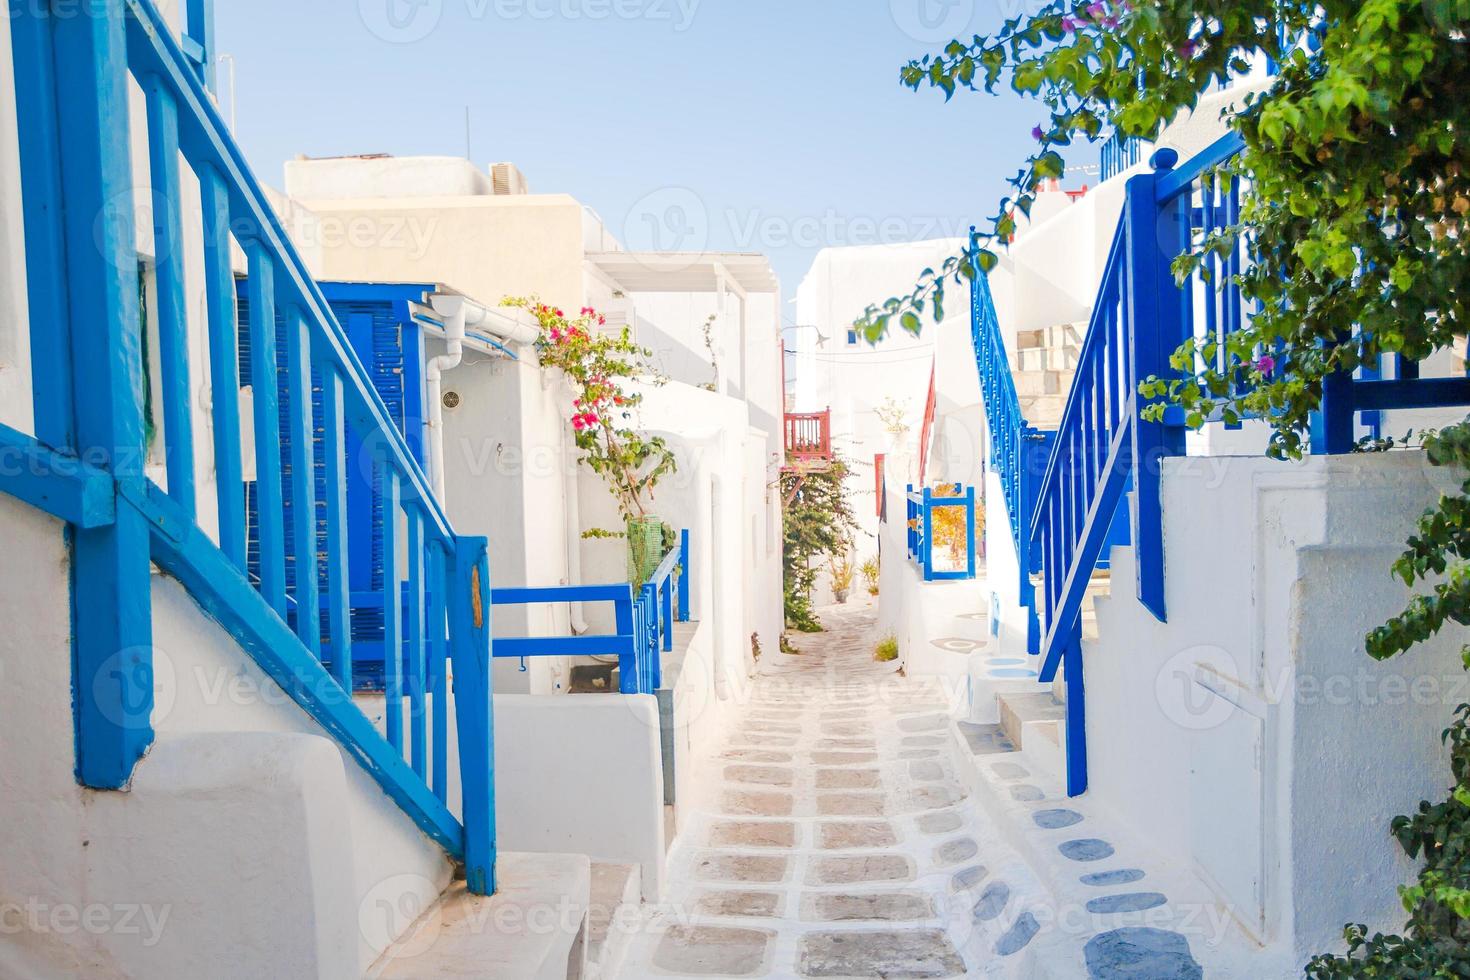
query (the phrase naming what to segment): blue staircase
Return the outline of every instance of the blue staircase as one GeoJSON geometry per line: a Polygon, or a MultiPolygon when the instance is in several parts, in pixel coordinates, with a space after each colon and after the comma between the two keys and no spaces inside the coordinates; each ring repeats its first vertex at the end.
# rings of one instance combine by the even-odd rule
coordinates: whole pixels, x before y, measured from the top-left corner
{"type": "Polygon", "coordinates": [[[77,779],[93,789],[123,789],[152,741],[151,564],[171,575],[451,858],[463,864],[470,891],[489,895],[495,886],[489,571],[485,539],[456,535],[431,491],[422,467],[217,113],[209,89],[209,3],[189,0],[184,37],[177,40],[150,0],[100,0],[78,5],[9,0],[19,123],[36,432],[0,431],[0,443],[33,462],[25,474],[0,476],[0,488],[69,522],[74,594],[86,600],[74,630],[77,779]],[[380,494],[382,643],[406,656],[385,659],[386,733],[380,734],[353,702],[347,484],[353,467],[370,474],[380,494]],[[189,236],[202,246],[207,311],[192,331],[185,279],[189,236]],[[211,431],[194,432],[196,383],[190,365],[208,364],[211,431]],[[280,380],[250,387],[252,446],[241,444],[241,352],[251,377],[280,380]],[[243,346],[236,311],[235,250],[249,269],[243,346]],[[150,349],[139,293],[150,282],[157,349],[150,349]],[[147,173],[133,174],[130,149],[135,134],[147,143],[147,173]],[[212,500],[200,499],[198,461],[213,458],[212,500]],[[129,80],[142,90],[145,112],[135,120],[129,110],[129,80]],[[137,223],[151,222],[152,255],[139,255],[137,223]],[[149,452],[165,461],[162,485],[148,476],[149,452]],[[446,806],[452,778],[461,786],[461,813],[446,806]],[[451,737],[459,755],[453,772],[448,763],[451,737]],[[126,669],[115,669],[117,650],[128,653],[126,669]]]}
{"type": "MultiPolygon", "coordinates": [[[[1241,182],[1220,171],[1244,146],[1232,132],[1181,165],[1173,149],[1154,152],[1151,171],[1128,180],[1124,210],[1109,255],[1061,420],[1055,433],[1038,432],[1022,419],[988,284],[980,275],[972,290],[972,325],[991,440],[990,464],[1000,479],[1021,569],[1021,598],[1034,617],[1027,648],[1040,659],[1040,681],[1050,684],[1061,671],[1067,685],[1067,787],[1073,796],[1084,792],[1088,783],[1081,616],[1089,582],[1112,545],[1131,541],[1136,553],[1136,597],[1162,622],[1167,616],[1161,488],[1162,459],[1186,455],[1185,419],[1171,406],[1157,422],[1142,417],[1150,402],[1138,392],[1144,380],[1179,378],[1170,356],[1191,336],[1221,359],[1221,369],[1242,363],[1225,343],[1251,317],[1235,280],[1249,260],[1243,243],[1230,254],[1213,255],[1185,281],[1176,281],[1172,261],[1240,218],[1241,182]],[[1041,578],[1039,595],[1031,585],[1035,574],[1041,578]]],[[[1377,369],[1328,378],[1315,424],[1312,452],[1334,454],[1352,451],[1357,418],[1389,408],[1419,408],[1470,404],[1470,379],[1419,379],[1419,364],[1392,354],[1377,369]]]]}

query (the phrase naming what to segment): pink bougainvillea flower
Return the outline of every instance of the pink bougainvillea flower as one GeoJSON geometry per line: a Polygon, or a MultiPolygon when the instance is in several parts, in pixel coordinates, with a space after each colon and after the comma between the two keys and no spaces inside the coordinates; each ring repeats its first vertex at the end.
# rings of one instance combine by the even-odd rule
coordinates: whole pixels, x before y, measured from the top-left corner
{"type": "Polygon", "coordinates": [[[1033,139],[1039,142],[1045,138],[1045,134],[1041,126],[1037,124],[1031,132],[1033,139]]]}
{"type": "Polygon", "coordinates": [[[1177,49],[1178,54],[1185,59],[1192,59],[1197,52],[1198,48],[1194,41],[1188,41],[1181,45],[1177,49]]]}
{"type": "Polygon", "coordinates": [[[1263,355],[1254,362],[1254,366],[1256,370],[1263,374],[1269,374],[1275,370],[1276,366],[1276,361],[1274,357],[1270,355],[1263,355]]]}
{"type": "Polygon", "coordinates": [[[1102,19],[1106,12],[1106,7],[1100,2],[1092,2],[1086,9],[1089,16],[1096,20],[1102,19]]]}
{"type": "Polygon", "coordinates": [[[603,315],[598,315],[597,319],[600,326],[606,324],[606,317],[603,315]]]}
{"type": "Polygon", "coordinates": [[[1071,17],[1063,17],[1061,23],[1061,27],[1064,33],[1069,34],[1074,33],[1079,23],[1071,17]]]}

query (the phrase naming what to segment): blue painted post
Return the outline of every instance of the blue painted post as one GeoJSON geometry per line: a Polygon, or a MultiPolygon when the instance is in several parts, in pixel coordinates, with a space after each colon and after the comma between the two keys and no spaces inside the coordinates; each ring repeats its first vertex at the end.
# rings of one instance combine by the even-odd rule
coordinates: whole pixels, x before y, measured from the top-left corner
{"type": "Polygon", "coordinates": [[[672,631],[660,629],[660,608],[661,604],[657,588],[651,584],[644,584],[642,599],[645,608],[647,643],[646,642],[649,686],[641,693],[652,693],[661,686],[661,650],[671,648],[671,644],[667,646],[663,641],[672,640],[672,631]]]}
{"type": "MultiPolygon", "coordinates": [[[[1133,377],[1124,380],[1131,386],[1151,376],[1170,378],[1177,374],[1168,361],[1184,338],[1187,297],[1175,284],[1170,263],[1190,244],[1191,198],[1187,192],[1160,206],[1156,190],[1159,179],[1171,170],[1179,157],[1174,150],[1160,149],[1152,157],[1153,172],[1130,178],[1126,191],[1127,253],[1125,276],[1127,328],[1132,337],[1133,377]]],[[[1132,460],[1135,480],[1132,498],[1139,599],[1161,622],[1166,620],[1161,488],[1162,459],[1185,454],[1183,428],[1142,419],[1144,400],[1134,389],[1132,460]]]]}
{"type": "Polygon", "coordinates": [[[447,727],[448,709],[447,686],[447,648],[445,591],[448,580],[445,549],[437,544],[429,551],[428,572],[429,604],[428,617],[429,636],[428,641],[430,664],[428,669],[432,700],[432,791],[442,803],[447,799],[447,727]]]}
{"type": "Polygon", "coordinates": [[[240,437],[238,333],[231,251],[229,195],[225,179],[214,166],[202,166],[200,172],[204,243],[203,252],[209,344],[209,359],[220,550],[243,572],[247,565],[245,490],[243,482],[240,437]]]}
{"type": "Polygon", "coordinates": [[[480,537],[458,537],[454,543],[453,566],[449,584],[450,648],[454,669],[454,687],[460,758],[466,884],[471,894],[488,895],[496,890],[496,845],[494,791],[493,705],[491,671],[491,610],[487,539],[480,537]]]}
{"type": "MultiPolygon", "coordinates": [[[[45,5],[10,0],[8,11],[12,45],[14,83],[10,90],[15,96],[19,141],[19,158],[26,261],[35,435],[42,444],[63,450],[75,448],[73,381],[70,371],[58,371],[54,366],[69,363],[72,345],[70,299],[72,285],[67,276],[68,229],[63,221],[63,177],[54,24],[45,5]]],[[[90,111],[99,111],[108,100],[95,98],[90,111]]],[[[126,119],[125,108],[117,118],[126,119]]]]}
{"type": "Polygon", "coordinates": [[[919,523],[920,535],[921,562],[923,573],[923,580],[928,582],[933,580],[933,513],[932,488],[924,487],[922,491],[922,500],[919,523]]]}
{"type": "Polygon", "coordinates": [[[342,379],[333,366],[324,365],[322,371],[322,438],[324,470],[326,537],[328,630],[332,657],[332,672],[343,689],[350,694],[353,689],[352,645],[350,607],[350,584],[348,578],[347,484],[345,450],[345,415],[342,379]]]}
{"type": "Polygon", "coordinates": [[[689,529],[682,529],[680,537],[681,560],[680,562],[678,592],[679,596],[679,620],[686,623],[691,619],[690,602],[690,566],[691,558],[690,533],[689,529]]]}
{"type": "Polygon", "coordinates": [[[184,255],[180,201],[179,132],[178,106],[166,80],[155,74],[144,79],[150,171],[159,350],[167,487],[169,494],[191,518],[197,514],[192,423],[193,404],[189,366],[188,333],[183,261],[184,255]]]}
{"type": "Polygon", "coordinates": [[[1088,761],[1087,752],[1084,669],[1079,625],[1064,655],[1064,670],[1067,704],[1066,759],[1068,796],[1073,797],[1082,795],[1088,787],[1088,761]]]}
{"type": "Polygon", "coordinates": [[[295,575],[296,632],[308,649],[320,659],[321,653],[321,632],[314,461],[315,429],[313,414],[310,342],[307,325],[300,311],[293,307],[285,318],[291,478],[291,496],[293,539],[292,545],[295,575]]]}
{"type": "Polygon", "coordinates": [[[914,489],[912,484],[906,484],[905,503],[906,521],[905,525],[907,557],[912,560],[916,560],[918,556],[918,539],[915,521],[917,516],[916,509],[912,496],[914,489]]]}
{"type": "Polygon", "coordinates": [[[216,90],[216,75],[214,61],[215,42],[214,13],[214,0],[187,0],[186,34],[199,48],[200,67],[203,81],[212,92],[216,90]]]}
{"type": "MultiPolygon", "coordinates": [[[[1336,371],[1323,378],[1321,406],[1311,428],[1311,450],[1314,455],[1337,455],[1349,453],[1354,449],[1355,435],[1353,393],[1353,379],[1350,371],[1336,371]]],[[[1348,338],[1340,335],[1337,343],[1346,343],[1348,338]]]]}
{"type": "Polygon", "coordinates": [[[977,570],[976,537],[976,489],[972,486],[967,489],[966,497],[967,537],[967,578],[973,579],[976,575],[977,570]]]}
{"type": "Polygon", "coordinates": [[[286,614],[286,593],[284,571],[283,507],[281,473],[274,277],[274,261],[261,243],[252,241],[247,248],[249,269],[249,307],[256,471],[256,506],[261,593],[283,619],[286,614]]]}
{"type": "Polygon", "coordinates": [[[406,633],[409,680],[411,764],[419,778],[427,778],[427,718],[425,700],[427,683],[424,602],[425,559],[424,521],[419,504],[406,509],[408,528],[408,575],[406,633]]]}
{"type": "Polygon", "coordinates": [[[615,630],[617,635],[633,638],[632,650],[621,654],[619,660],[620,683],[619,688],[621,694],[632,694],[639,693],[638,649],[639,643],[637,634],[631,586],[626,598],[620,597],[615,601],[615,630]]]}
{"type": "Polygon", "coordinates": [[[675,583],[672,577],[664,582],[660,596],[662,648],[663,652],[672,652],[674,643],[674,635],[673,596],[675,588],[675,583]]]}
{"type": "MultiPolygon", "coordinates": [[[[122,0],[86,4],[71,17],[53,16],[48,6],[12,1],[9,11],[16,63],[22,173],[26,175],[26,241],[38,435],[55,448],[75,451],[117,479],[119,500],[140,499],[144,493],[145,444],[140,396],[143,375],[129,141],[126,49],[122,0]]],[[[136,507],[118,505],[114,523],[93,529],[72,528],[73,697],[76,731],[76,778],[96,790],[124,788],[152,740],[153,676],[151,618],[150,528],[136,507]]]]}
{"type": "Polygon", "coordinates": [[[400,536],[399,527],[400,484],[397,470],[389,463],[378,463],[381,484],[382,584],[384,675],[387,738],[391,745],[401,752],[403,745],[402,718],[402,668],[403,656],[402,633],[402,591],[398,565],[400,536]]]}

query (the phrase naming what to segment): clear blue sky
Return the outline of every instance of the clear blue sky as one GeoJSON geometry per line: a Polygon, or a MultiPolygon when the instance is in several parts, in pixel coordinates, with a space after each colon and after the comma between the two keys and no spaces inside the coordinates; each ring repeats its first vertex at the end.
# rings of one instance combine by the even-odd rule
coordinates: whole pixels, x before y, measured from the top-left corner
{"type": "Polygon", "coordinates": [[[1007,95],[958,97],[947,106],[938,92],[911,93],[897,84],[897,69],[907,58],[941,47],[927,38],[990,30],[1019,0],[265,0],[225,0],[217,5],[217,47],[235,58],[238,76],[237,132],[254,167],[271,185],[280,186],[283,162],[297,154],[465,154],[465,107],[469,106],[474,162],[513,161],[526,173],[534,192],[568,192],[595,209],[628,247],[685,247],[766,252],[771,255],[789,299],[819,247],[953,235],[992,212],[1042,116],[1039,105],[1007,95]]]}

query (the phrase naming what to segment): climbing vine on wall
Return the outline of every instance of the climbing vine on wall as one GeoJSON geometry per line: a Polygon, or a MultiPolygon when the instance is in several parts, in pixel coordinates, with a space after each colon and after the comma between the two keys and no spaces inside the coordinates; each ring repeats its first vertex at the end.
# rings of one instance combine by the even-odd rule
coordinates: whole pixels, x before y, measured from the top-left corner
{"type": "Polygon", "coordinates": [[[845,488],[845,481],[849,468],[845,461],[835,457],[828,467],[783,472],[781,479],[784,530],[783,559],[786,622],[789,628],[805,632],[819,632],[823,628],[812,610],[811,597],[824,558],[846,553],[850,546],[851,535],[858,527],[845,488]]]}
{"type": "MultiPolygon", "coordinates": [[[[1417,360],[1467,334],[1470,317],[1470,141],[1470,0],[1153,0],[1149,3],[1059,0],[1007,21],[992,35],[961,38],[900,69],[901,84],[955,94],[1001,86],[1037,99],[1042,109],[1032,149],[977,245],[920,274],[912,292],[871,306],[855,326],[873,341],[895,326],[918,334],[925,316],[942,317],[946,287],[992,269],[1047,180],[1063,175],[1074,145],[1111,134],[1152,140],[1163,126],[1265,54],[1279,67],[1268,86],[1248,96],[1231,122],[1246,148],[1227,168],[1246,188],[1238,224],[1215,234],[1175,265],[1177,275],[1198,267],[1206,253],[1226,254],[1243,240],[1251,261],[1237,280],[1247,307],[1259,311],[1224,349],[1181,347],[1172,362],[1177,375],[1144,384],[1154,418],[1172,401],[1194,426],[1217,411],[1228,421],[1249,415],[1271,419],[1271,454],[1288,459],[1304,453],[1312,414],[1322,403],[1323,379],[1396,352],[1417,360]]],[[[1409,920],[1402,936],[1372,935],[1357,925],[1347,930],[1348,954],[1315,958],[1306,970],[1314,977],[1470,977],[1470,705],[1447,720],[1454,784],[1446,799],[1393,822],[1392,832],[1406,853],[1424,863],[1417,882],[1401,890],[1409,920]]],[[[1385,660],[1431,638],[1448,623],[1470,624],[1470,487],[1427,512],[1393,572],[1418,593],[1403,613],[1366,639],[1369,654],[1385,660]]],[[[1431,462],[1463,469],[1470,463],[1470,421],[1425,439],[1431,462]]]]}

